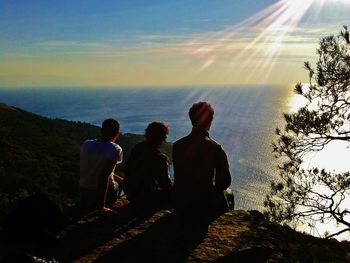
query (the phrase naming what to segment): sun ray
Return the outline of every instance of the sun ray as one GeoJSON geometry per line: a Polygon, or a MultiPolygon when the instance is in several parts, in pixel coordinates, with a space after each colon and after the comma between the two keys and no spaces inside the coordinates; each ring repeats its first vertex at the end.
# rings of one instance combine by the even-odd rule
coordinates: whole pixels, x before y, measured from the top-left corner
{"type": "MultiPolygon", "coordinates": [[[[280,53],[280,49],[284,42],[297,26],[306,13],[317,0],[280,0],[257,13],[245,20],[222,31],[211,34],[203,38],[202,42],[194,40],[189,43],[190,51],[190,55],[204,60],[197,71],[201,72],[215,65],[222,57],[222,52],[227,52],[231,57],[231,62],[229,68],[231,68],[239,63],[239,70],[242,72],[246,71],[246,68],[254,62],[254,68],[247,77],[247,81],[255,74],[264,72],[264,76],[269,77],[265,72],[271,72],[273,68],[275,59],[280,53]],[[244,48],[241,44],[245,44],[244,48]]],[[[321,0],[320,5],[324,4],[325,0],[321,0]]]]}
{"type": "Polygon", "coordinates": [[[279,0],[241,22],[217,32],[211,32],[205,35],[199,36],[186,44],[186,53],[191,57],[195,58],[195,63],[201,62],[196,72],[198,74],[205,74],[206,71],[220,63],[225,68],[225,63],[227,64],[226,69],[216,73],[215,77],[219,79],[230,71],[234,70],[236,74],[240,76],[244,83],[250,83],[250,80],[258,75],[262,83],[268,80],[283,51],[284,44],[289,40],[291,35],[306,16],[307,12],[311,9],[318,12],[331,3],[343,3],[350,4],[350,0],[279,0]]]}

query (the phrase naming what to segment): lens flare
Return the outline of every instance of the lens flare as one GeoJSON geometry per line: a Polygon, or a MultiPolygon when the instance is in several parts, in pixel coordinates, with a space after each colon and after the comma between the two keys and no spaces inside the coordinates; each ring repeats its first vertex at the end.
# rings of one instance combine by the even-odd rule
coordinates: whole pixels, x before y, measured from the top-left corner
{"type": "Polygon", "coordinates": [[[290,40],[291,33],[295,30],[310,8],[314,6],[313,11],[321,10],[326,3],[350,3],[350,0],[280,0],[269,6],[243,21],[224,30],[206,35],[193,40],[186,45],[187,53],[198,60],[202,61],[199,67],[198,72],[204,71],[218,63],[229,60],[227,69],[231,71],[233,67],[237,70],[241,71],[240,75],[245,74],[247,84],[253,75],[259,74],[267,79],[276,62],[284,43],[290,40]],[[249,74],[244,73],[249,71],[249,74]]]}

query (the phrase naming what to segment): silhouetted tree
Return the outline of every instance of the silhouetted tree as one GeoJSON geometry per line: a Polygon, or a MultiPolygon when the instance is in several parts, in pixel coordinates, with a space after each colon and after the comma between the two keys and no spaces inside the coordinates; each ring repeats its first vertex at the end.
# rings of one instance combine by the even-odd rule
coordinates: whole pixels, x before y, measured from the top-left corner
{"type": "Polygon", "coordinates": [[[309,82],[306,86],[299,83],[295,85],[295,92],[306,99],[306,104],[296,112],[289,114],[285,113],[284,118],[286,123],[283,131],[277,129],[278,140],[273,143],[274,152],[279,160],[280,180],[271,184],[271,191],[265,201],[268,217],[274,221],[285,223],[307,223],[312,227],[317,222],[326,223],[332,221],[342,227],[335,233],[325,235],[331,237],[350,230],[350,207],[345,204],[350,196],[350,172],[339,174],[315,168],[311,169],[303,169],[302,164],[303,157],[308,153],[320,151],[329,143],[336,140],[350,142],[350,44],[348,28],[345,26],[338,36],[329,36],[321,39],[317,51],[319,57],[314,70],[307,61],[304,65],[309,74],[309,82]]]}

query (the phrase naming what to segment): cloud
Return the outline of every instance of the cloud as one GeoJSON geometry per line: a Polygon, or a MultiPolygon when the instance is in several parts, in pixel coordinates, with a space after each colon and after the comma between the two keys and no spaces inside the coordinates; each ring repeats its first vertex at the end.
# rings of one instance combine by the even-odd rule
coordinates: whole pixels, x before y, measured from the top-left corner
{"type": "Polygon", "coordinates": [[[72,41],[52,40],[50,40],[46,41],[37,43],[37,46],[53,48],[74,48],[103,48],[111,46],[107,43],[99,42],[92,42],[72,41]]]}
{"type": "MultiPolygon", "coordinates": [[[[248,48],[252,51],[261,50],[273,44],[276,38],[283,32],[287,32],[281,42],[284,50],[295,47],[295,45],[313,45],[318,42],[322,28],[295,28],[291,30],[284,28],[275,29],[267,31],[257,44],[252,45],[258,33],[261,29],[252,25],[236,32],[226,32],[226,29],[221,32],[216,32],[212,31],[197,33],[192,33],[188,32],[180,34],[148,34],[131,36],[127,39],[119,37],[109,39],[105,41],[95,42],[52,40],[37,43],[37,47],[43,47],[67,54],[87,54],[103,57],[117,57],[122,55],[143,54],[153,54],[166,53],[167,55],[182,56],[195,56],[200,57],[206,55],[219,58],[222,56],[239,54],[248,48]]],[[[263,52],[259,52],[259,57],[263,56],[263,52]]],[[[210,59],[206,58],[207,63],[210,59]]]]}
{"type": "Polygon", "coordinates": [[[238,160],[238,163],[242,165],[249,165],[250,161],[248,159],[242,158],[238,160]]]}

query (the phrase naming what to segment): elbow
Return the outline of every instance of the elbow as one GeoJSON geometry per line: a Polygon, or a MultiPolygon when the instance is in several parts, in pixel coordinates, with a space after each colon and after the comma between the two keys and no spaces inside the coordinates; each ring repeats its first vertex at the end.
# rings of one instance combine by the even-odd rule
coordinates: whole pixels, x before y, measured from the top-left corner
{"type": "Polygon", "coordinates": [[[226,183],[225,188],[226,189],[230,187],[231,183],[231,178],[230,176],[226,183]]]}
{"type": "Polygon", "coordinates": [[[231,183],[231,178],[230,174],[227,174],[227,176],[221,180],[216,181],[215,186],[216,189],[220,191],[226,190],[226,189],[230,187],[231,183]]]}
{"type": "Polygon", "coordinates": [[[222,186],[221,189],[221,190],[225,190],[230,187],[231,183],[231,178],[227,179],[221,186],[222,186]]]}

